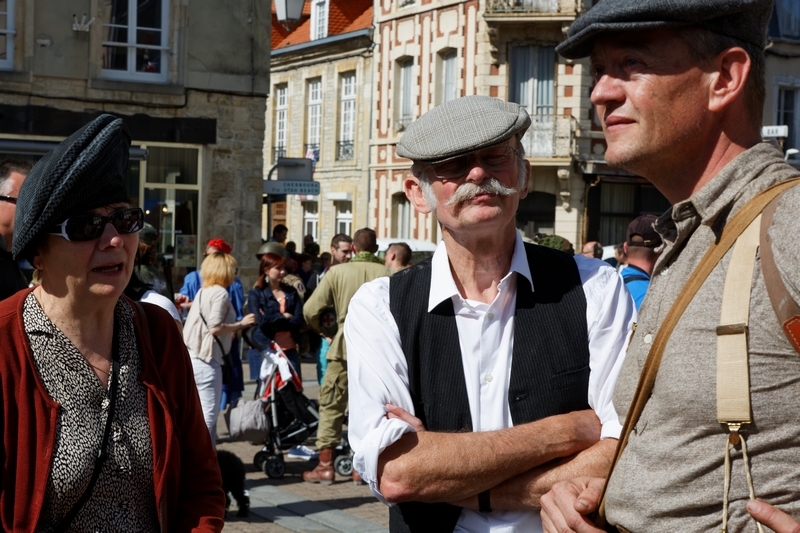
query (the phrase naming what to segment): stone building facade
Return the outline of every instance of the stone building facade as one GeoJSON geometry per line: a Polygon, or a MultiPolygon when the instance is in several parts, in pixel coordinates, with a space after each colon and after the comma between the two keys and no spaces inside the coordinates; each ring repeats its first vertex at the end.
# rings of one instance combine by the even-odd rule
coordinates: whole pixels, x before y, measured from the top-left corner
{"type": "MultiPolygon", "coordinates": [[[[768,37],[769,41],[766,51],[766,72],[767,90],[763,121],[764,125],[788,125],[788,137],[779,140],[785,150],[800,150],[800,3],[792,0],[776,0],[776,7],[769,28],[768,37]]],[[[800,153],[790,152],[787,160],[800,167],[800,153]]]]}
{"type": "Polygon", "coordinates": [[[258,268],[253,257],[260,244],[265,97],[269,88],[270,6],[238,0],[222,3],[205,0],[131,0],[127,2],[35,0],[6,0],[7,17],[0,33],[0,157],[37,159],[55,144],[101,113],[110,113],[125,119],[133,140],[128,186],[132,201],[147,211],[147,221],[160,232],[160,251],[171,263],[173,289],[179,290],[184,273],[200,266],[206,240],[218,236],[233,244],[243,283],[254,282],[258,268]]]}
{"type": "MultiPolygon", "coordinates": [[[[304,235],[312,235],[323,251],[327,250],[332,237],[337,233],[354,234],[357,229],[368,225],[368,199],[371,186],[368,173],[372,74],[372,0],[312,0],[305,4],[302,20],[294,27],[284,28],[273,18],[271,73],[271,93],[267,103],[264,177],[280,157],[307,157],[314,160],[313,180],[320,183],[320,195],[290,195],[273,203],[272,224],[283,223],[289,228],[288,240],[295,241],[301,249],[304,235]]],[[[267,237],[271,229],[264,226],[262,235],[267,237]]]]}
{"type": "MultiPolygon", "coordinates": [[[[605,144],[600,123],[589,98],[592,84],[587,60],[571,61],[559,56],[553,51],[574,19],[593,5],[597,0],[375,0],[375,47],[372,133],[370,221],[381,237],[439,240],[438,226],[431,215],[416,214],[403,193],[402,181],[410,172],[410,162],[395,155],[394,148],[408,123],[447,99],[474,94],[491,96],[525,105],[534,121],[523,142],[532,168],[528,197],[521,202],[517,215],[517,227],[529,237],[537,233],[557,233],[578,246],[592,239],[607,245],[622,242],[629,221],[643,213],[660,214],[670,207],[666,199],[646,180],[605,164],[605,144]]],[[[800,148],[800,11],[797,0],[776,0],[767,49],[767,98],[764,111],[764,125],[785,124],[791,128],[784,148],[800,148]]]]}
{"type": "Polygon", "coordinates": [[[590,153],[593,136],[588,99],[589,80],[583,64],[564,60],[556,55],[553,48],[565,37],[563,31],[586,6],[584,0],[526,0],[519,2],[500,0],[376,0],[375,23],[376,58],[374,87],[371,179],[375,184],[370,212],[376,229],[381,237],[439,240],[439,228],[432,216],[416,214],[403,193],[403,180],[410,172],[409,161],[395,156],[394,148],[408,123],[432,108],[452,98],[474,94],[491,96],[525,105],[532,117],[533,124],[523,141],[532,168],[528,197],[521,202],[516,224],[525,235],[556,232],[573,242],[580,242],[583,232],[586,185],[578,162],[590,153]]]}

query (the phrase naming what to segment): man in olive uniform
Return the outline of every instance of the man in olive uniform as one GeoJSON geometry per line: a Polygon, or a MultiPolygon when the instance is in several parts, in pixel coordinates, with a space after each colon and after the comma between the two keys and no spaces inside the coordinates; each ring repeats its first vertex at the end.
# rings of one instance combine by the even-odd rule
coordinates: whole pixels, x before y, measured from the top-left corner
{"type": "MultiPolygon", "coordinates": [[[[305,481],[330,485],[334,479],[333,450],[340,443],[344,416],[348,399],[348,388],[346,350],[343,332],[344,323],[351,298],[364,283],[391,274],[383,262],[374,255],[378,248],[374,230],[366,228],[357,231],[353,243],[355,254],[349,262],[337,265],[329,270],[304,306],[304,316],[309,327],[320,333],[323,329],[320,318],[326,308],[333,306],[337,311],[338,330],[333,338],[327,357],[328,364],[320,390],[320,416],[316,444],[320,454],[318,467],[302,474],[305,481]]],[[[360,482],[355,471],[353,481],[360,482]]]]}

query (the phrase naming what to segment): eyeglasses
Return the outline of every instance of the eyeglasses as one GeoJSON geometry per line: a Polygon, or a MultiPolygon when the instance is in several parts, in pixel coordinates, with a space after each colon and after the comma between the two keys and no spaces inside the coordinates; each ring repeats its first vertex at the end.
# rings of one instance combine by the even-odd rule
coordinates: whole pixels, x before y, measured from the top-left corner
{"type": "Polygon", "coordinates": [[[103,234],[106,224],[111,223],[119,234],[128,234],[140,231],[144,224],[144,214],[142,209],[137,207],[119,210],[107,216],[93,214],[81,215],[69,218],[60,224],[51,227],[49,234],[59,235],[70,241],[87,241],[97,239],[103,234]]]}
{"type": "Polygon", "coordinates": [[[471,160],[476,159],[482,168],[489,173],[505,170],[513,161],[515,156],[520,156],[519,152],[508,144],[504,144],[475,152],[446,161],[440,163],[429,165],[435,176],[440,179],[457,179],[467,175],[472,167],[471,160]]]}
{"type": "Polygon", "coordinates": [[[13,204],[16,204],[18,199],[15,197],[6,196],[0,195],[0,201],[6,201],[13,204]]]}

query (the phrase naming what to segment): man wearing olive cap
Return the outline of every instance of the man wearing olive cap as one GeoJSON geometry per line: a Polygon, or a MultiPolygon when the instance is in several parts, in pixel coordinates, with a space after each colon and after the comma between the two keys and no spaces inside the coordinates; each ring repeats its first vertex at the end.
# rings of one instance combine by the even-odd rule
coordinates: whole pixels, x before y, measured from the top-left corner
{"type": "Polygon", "coordinates": [[[524,107],[483,96],[467,96],[436,107],[410,125],[397,148],[397,154],[413,160],[412,173],[404,180],[405,192],[418,211],[435,214],[444,236],[432,258],[396,274],[364,285],[351,301],[345,326],[350,376],[349,440],[355,452],[354,465],[379,499],[400,504],[390,510],[390,531],[536,532],[542,529],[538,511],[539,497],[556,481],[581,472],[606,473],[620,428],[610,397],[635,309],[617,273],[605,263],[523,242],[514,225],[519,200],[527,195],[530,168],[520,141],[531,121],[524,107]]]}
{"type": "MultiPolygon", "coordinates": [[[[730,222],[757,193],[798,176],[775,148],[760,139],[764,98],[766,28],[774,7],[774,0],[603,0],[574,23],[558,51],[569,59],[589,56],[595,84],[591,95],[607,139],[606,162],[649,179],[674,206],[654,223],[664,242],[614,394],[614,403],[623,421],[630,408],[646,357],[657,345],[657,335],[671,306],[695,277],[691,274],[709,248],[734,229],[730,222]]],[[[772,508],[750,499],[752,494],[800,518],[800,371],[799,356],[781,328],[766,290],[763,258],[770,249],[779,275],[777,282],[795,302],[800,301],[800,249],[796,218],[800,208],[800,188],[792,187],[778,199],[772,222],[758,255],[741,263],[753,267],[752,274],[739,277],[749,292],[744,329],[723,329],[723,292],[733,251],[729,250],[715,266],[681,315],[665,346],[651,393],[640,395],[643,409],[609,478],[604,507],[607,521],[622,531],[725,531],[757,531],[749,512],[777,531],[798,531],[785,514],[771,514],[772,508]],[[750,421],[739,430],[740,438],[729,439],[730,429],[717,409],[718,389],[729,395],[730,375],[716,361],[727,358],[725,335],[743,330],[744,375],[749,374],[749,387],[736,387],[750,400],[750,421]],[[752,484],[743,456],[748,451],[752,484]],[[730,472],[726,456],[726,448],[731,452],[730,472]]],[[[542,499],[546,531],[598,531],[585,516],[597,507],[604,480],[584,478],[558,485],[542,499]]]]}

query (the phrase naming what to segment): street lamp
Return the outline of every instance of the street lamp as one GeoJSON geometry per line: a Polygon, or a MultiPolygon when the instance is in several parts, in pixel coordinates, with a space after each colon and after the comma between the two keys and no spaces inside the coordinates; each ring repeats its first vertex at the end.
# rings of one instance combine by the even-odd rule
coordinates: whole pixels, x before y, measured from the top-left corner
{"type": "Polygon", "coordinates": [[[277,20],[288,30],[295,24],[300,21],[305,0],[275,0],[277,20]]]}

